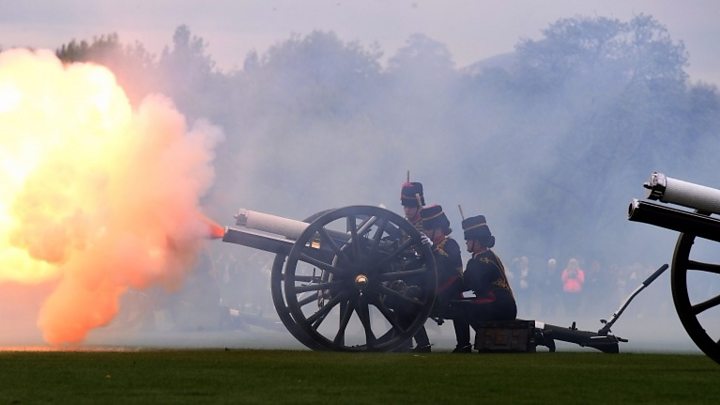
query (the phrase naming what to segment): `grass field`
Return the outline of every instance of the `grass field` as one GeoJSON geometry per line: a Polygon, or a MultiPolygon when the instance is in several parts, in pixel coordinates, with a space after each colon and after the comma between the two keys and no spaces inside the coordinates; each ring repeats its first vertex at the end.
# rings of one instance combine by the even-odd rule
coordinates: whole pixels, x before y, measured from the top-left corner
{"type": "Polygon", "coordinates": [[[0,403],[307,403],[431,403],[552,403],[558,401],[565,403],[716,403],[720,397],[720,366],[703,355],[625,353],[616,355],[599,353],[469,354],[436,353],[424,354],[362,354],[264,350],[139,350],[135,351],[0,352],[0,403]]]}

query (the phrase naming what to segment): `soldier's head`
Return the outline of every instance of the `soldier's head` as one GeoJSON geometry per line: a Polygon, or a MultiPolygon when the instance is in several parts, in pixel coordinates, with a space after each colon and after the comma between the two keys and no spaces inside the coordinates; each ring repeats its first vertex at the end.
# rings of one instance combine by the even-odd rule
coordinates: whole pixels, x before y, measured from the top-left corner
{"type": "Polygon", "coordinates": [[[401,203],[403,207],[406,218],[410,219],[418,216],[420,208],[422,208],[425,204],[422,184],[418,182],[406,182],[402,184],[401,193],[401,203]]]}
{"type": "Polygon", "coordinates": [[[452,231],[450,227],[450,223],[441,206],[439,205],[430,205],[421,209],[420,214],[422,221],[424,233],[432,240],[433,240],[442,236],[449,235],[452,231]]]}
{"type": "Polygon", "coordinates": [[[464,233],[464,237],[466,241],[468,251],[472,252],[478,249],[491,248],[495,245],[495,238],[492,234],[487,224],[485,216],[481,215],[471,217],[467,218],[462,221],[462,226],[464,233]]]}

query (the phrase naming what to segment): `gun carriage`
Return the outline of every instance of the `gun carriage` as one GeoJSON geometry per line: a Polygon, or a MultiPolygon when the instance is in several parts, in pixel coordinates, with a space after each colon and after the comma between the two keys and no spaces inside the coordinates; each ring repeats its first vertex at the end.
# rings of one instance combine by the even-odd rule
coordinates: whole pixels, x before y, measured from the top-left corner
{"type": "Polygon", "coordinates": [[[241,210],[236,217],[236,227],[227,227],[223,240],[275,253],[271,276],[271,293],[276,310],[283,324],[294,337],[309,348],[316,350],[361,351],[388,351],[393,350],[412,337],[429,316],[434,300],[434,293],[437,283],[436,270],[431,247],[418,231],[402,217],[379,207],[367,206],[352,206],[318,213],[302,222],[249,210],[241,210]]]}
{"type": "MultiPolygon", "coordinates": [[[[351,206],[320,212],[302,221],[298,221],[242,208],[235,217],[235,226],[225,228],[223,241],[275,253],[271,276],[271,292],[274,305],[282,323],[297,340],[313,350],[325,350],[363,352],[370,351],[393,351],[407,342],[430,317],[440,324],[444,320],[433,311],[437,283],[436,266],[430,241],[401,216],[382,208],[373,206],[351,206]]],[[[534,351],[538,344],[555,351],[555,340],[567,341],[609,353],[618,353],[618,343],[625,340],[610,334],[610,328],[630,299],[598,333],[579,330],[573,325],[568,328],[532,321],[515,321],[472,326],[478,331],[498,333],[488,337],[492,342],[490,346],[476,342],[476,349],[490,351],[534,351]],[[512,341],[497,343],[502,333],[523,332],[512,341]]]]}
{"type": "Polygon", "coordinates": [[[671,278],[671,286],[674,305],[682,325],[695,344],[707,355],[720,364],[720,334],[717,328],[717,307],[720,303],[720,292],[717,288],[717,277],[720,273],[720,264],[712,246],[708,246],[709,242],[720,242],[720,219],[715,215],[720,214],[720,190],[668,177],[661,173],[654,172],[643,186],[647,189],[646,198],[652,201],[633,199],[629,205],[628,216],[630,221],[642,222],[680,232],[677,239],[672,261],[671,278]],[[660,204],[654,201],[681,206],[682,208],[660,204]]]}

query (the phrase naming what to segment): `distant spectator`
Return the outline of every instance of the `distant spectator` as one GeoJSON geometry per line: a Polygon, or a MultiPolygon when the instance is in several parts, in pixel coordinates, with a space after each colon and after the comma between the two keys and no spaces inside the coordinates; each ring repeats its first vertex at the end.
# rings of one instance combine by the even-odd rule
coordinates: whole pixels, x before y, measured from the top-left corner
{"type": "MultiPolygon", "coordinates": [[[[529,264],[529,260],[527,256],[513,258],[512,265],[516,279],[515,283],[519,288],[519,297],[522,297],[518,302],[523,317],[524,316],[528,316],[534,305],[534,298],[531,292],[531,285],[532,281],[530,275],[529,264]]],[[[532,286],[533,290],[537,286],[532,286]]]]}
{"type": "Polygon", "coordinates": [[[557,266],[557,260],[552,257],[548,259],[545,272],[543,274],[542,282],[538,287],[542,290],[539,291],[540,297],[538,301],[540,305],[539,313],[544,316],[552,316],[556,315],[562,304],[559,300],[560,296],[560,287],[559,276],[557,266]]]}
{"type": "Polygon", "coordinates": [[[573,312],[577,313],[582,302],[582,295],[585,278],[585,274],[584,270],[580,268],[579,261],[575,258],[570,258],[567,265],[561,274],[561,278],[563,287],[563,291],[565,299],[566,308],[573,312]]]}

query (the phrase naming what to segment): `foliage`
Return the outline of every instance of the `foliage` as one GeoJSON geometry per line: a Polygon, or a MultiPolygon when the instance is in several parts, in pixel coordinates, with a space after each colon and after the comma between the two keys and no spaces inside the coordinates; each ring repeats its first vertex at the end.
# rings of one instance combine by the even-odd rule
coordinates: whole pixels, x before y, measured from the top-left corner
{"type": "Polygon", "coordinates": [[[141,43],[137,42],[131,45],[123,45],[116,33],[93,37],[92,42],[71,40],[56,50],[56,54],[60,60],[66,63],[81,62],[91,62],[104,65],[111,69],[116,75],[119,83],[123,86],[131,100],[137,101],[147,93],[156,87],[152,80],[155,68],[155,57],[147,51],[141,43]]]}
{"type": "MultiPolygon", "coordinates": [[[[720,128],[720,95],[713,85],[691,83],[685,71],[689,57],[682,42],[673,41],[667,29],[651,16],[639,15],[626,22],[604,17],[563,18],[547,27],[541,39],[520,41],[513,52],[491,67],[456,68],[446,46],[424,35],[414,35],[383,64],[383,54],[377,47],[342,41],[335,33],[315,32],[281,41],[262,54],[249,53],[241,70],[221,71],[208,53],[208,43],[181,25],[159,58],[150,57],[140,45],[124,49],[115,34],[61,46],[57,53],[66,61],[91,60],[108,64],[137,96],[157,90],[169,95],[191,119],[205,117],[225,129],[226,139],[216,158],[217,181],[207,200],[210,214],[234,212],[237,202],[299,218],[332,206],[392,201],[407,169],[428,187],[429,200],[446,205],[464,204],[467,211],[487,213],[499,233],[499,249],[539,255],[567,255],[604,256],[606,251],[622,252],[625,260],[637,260],[643,253],[643,242],[626,231],[626,238],[616,237],[625,224],[624,208],[651,170],[661,170],[680,178],[717,185],[715,152],[720,128]]],[[[458,215],[451,215],[451,222],[459,223],[458,215]]]]}

